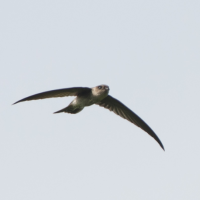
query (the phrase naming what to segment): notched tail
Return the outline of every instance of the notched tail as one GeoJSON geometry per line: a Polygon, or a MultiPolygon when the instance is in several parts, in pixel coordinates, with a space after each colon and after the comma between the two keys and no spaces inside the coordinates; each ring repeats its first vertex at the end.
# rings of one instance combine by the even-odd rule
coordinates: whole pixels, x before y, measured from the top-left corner
{"type": "Polygon", "coordinates": [[[54,114],[64,112],[72,114],[76,114],[82,110],[84,109],[82,108],[77,108],[70,105],[69,106],[58,111],[54,112],[54,114]]]}

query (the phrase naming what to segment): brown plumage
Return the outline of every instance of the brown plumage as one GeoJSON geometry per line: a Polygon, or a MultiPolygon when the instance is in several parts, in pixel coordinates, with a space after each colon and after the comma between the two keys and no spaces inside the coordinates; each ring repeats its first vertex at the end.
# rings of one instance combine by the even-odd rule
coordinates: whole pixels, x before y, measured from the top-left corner
{"type": "Polygon", "coordinates": [[[108,96],[109,88],[107,85],[101,85],[91,88],[83,87],[79,87],[69,88],[54,90],[49,91],[40,93],[27,97],[16,102],[14,104],[25,101],[35,100],[49,98],[59,97],[72,96],[76,96],[76,97],[67,107],[60,110],[54,113],[56,113],[65,112],[73,114],[75,114],[79,112],[84,109],[85,106],[90,106],[94,104],[98,105],[107,109],[108,109],[118,115],[134,124],[142,129],[146,132],[157,141],[163,150],[164,150],[164,146],[160,140],[151,128],[137,115],[122,103],[118,100],[109,95],[108,96]]]}

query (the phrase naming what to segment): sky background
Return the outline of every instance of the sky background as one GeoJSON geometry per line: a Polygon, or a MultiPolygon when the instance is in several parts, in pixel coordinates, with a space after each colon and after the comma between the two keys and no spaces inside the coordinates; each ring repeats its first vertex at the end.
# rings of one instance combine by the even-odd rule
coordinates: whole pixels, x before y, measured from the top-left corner
{"type": "Polygon", "coordinates": [[[154,0],[150,1],[144,0],[103,0],[99,1],[79,0],[62,0],[18,1],[9,0],[1,2],[0,10],[0,65],[1,69],[0,78],[0,110],[0,199],[5,200],[75,200],[79,199],[88,200],[161,200],[177,200],[200,199],[200,132],[199,128],[200,116],[200,1],[194,0],[186,1],[174,0],[162,1],[154,0]],[[100,84],[107,84],[110,88],[110,95],[118,99],[140,116],[156,133],[165,147],[165,153],[160,147],[155,140],[139,128],[111,112],[96,105],[86,108],[77,115],[52,113],[65,107],[72,101],[73,97],[57,98],[26,102],[11,106],[16,101],[33,94],[49,90],[79,86],[88,87],[93,87],[100,84]]]}

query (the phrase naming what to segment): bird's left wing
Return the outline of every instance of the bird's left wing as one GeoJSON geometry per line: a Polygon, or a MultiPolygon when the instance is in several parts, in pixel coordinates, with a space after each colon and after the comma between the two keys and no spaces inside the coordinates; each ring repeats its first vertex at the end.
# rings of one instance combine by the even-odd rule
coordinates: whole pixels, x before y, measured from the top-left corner
{"type": "Polygon", "coordinates": [[[91,91],[91,89],[86,87],[75,87],[73,88],[68,88],[53,90],[40,93],[33,95],[30,96],[22,99],[14,103],[14,104],[25,101],[35,100],[49,98],[61,97],[70,96],[76,96],[78,95],[86,92],[86,93],[91,91]]]}
{"type": "Polygon", "coordinates": [[[122,103],[118,100],[109,95],[101,101],[97,103],[96,104],[112,111],[116,114],[127,120],[131,122],[142,129],[155,139],[159,144],[164,151],[164,147],[161,141],[160,140],[151,128],[137,115],[122,103]]]}

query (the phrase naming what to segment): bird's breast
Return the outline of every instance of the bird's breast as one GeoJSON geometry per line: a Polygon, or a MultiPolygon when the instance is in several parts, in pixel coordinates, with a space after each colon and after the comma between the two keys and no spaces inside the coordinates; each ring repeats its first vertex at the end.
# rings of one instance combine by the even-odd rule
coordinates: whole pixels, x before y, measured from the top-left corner
{"type": "Polygon", "coordinates": [[[74,106],[82,107],[89,106],[93,104],[93,102],[91,98],[87,96],[78,96],[78,97],[74,99],[72,103],[73,103],[74,106]]]}
{"type": "Polygon", "coordinates": [[[108,95],[102,94],[104,95],[97,95],[89,94],[91,95],[76,96],[78,97],[74,99],[73,102],[74,105],[77,106],[81,107],[90,106],[100,101],[108,95]]]}

